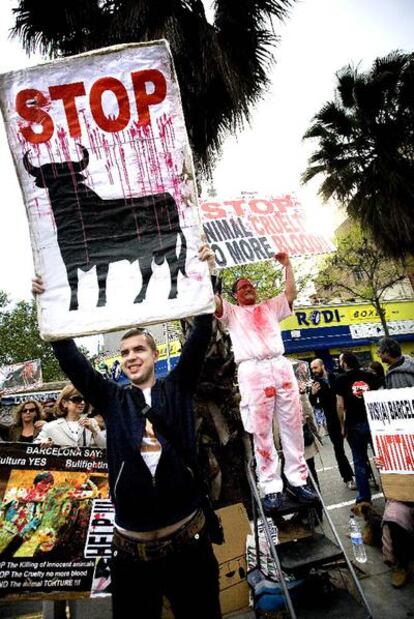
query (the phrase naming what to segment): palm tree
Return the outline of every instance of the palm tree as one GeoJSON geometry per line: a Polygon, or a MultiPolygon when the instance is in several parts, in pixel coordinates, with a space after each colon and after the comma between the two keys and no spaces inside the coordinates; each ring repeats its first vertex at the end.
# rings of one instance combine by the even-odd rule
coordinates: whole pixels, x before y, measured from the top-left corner
{"type": "MultiPolygon", "coordinates": [[[[11,34],[20,37],[26,53],[38,51],[51,57],[66,56],[111,45],[165,38],[170,44],[180,85],[186,122],[197,170],[209,174],[213,168],[224,136],[239,129],[249,118],[251,109],[266,91],[269,84],[268,71],[272,58],[272,49],[278,39],[273,29],[272,18],[282,20],[295,0],[214,0],[215,10],[214,23],[208,23],[202,0],[58,0],[18,0],[15,25],[11,34]]],[[[210,472],[212,495],[215,500],[220,493],[217,460],[223,473],[223,491],[220,496],[222,504],[233,503],[249,495],[244,473],[242,441],[232,439],[242,424],[237,416],[238,404],[234,391],[234,368],[228,337],[216,323],[196,401],[200,424],[201,444],[204,448],[206,465],[210,472]]]]}
{"type": "Polygon", "coordinates": [[[414,55],[395,51],[383,58],[377,58],[367,73],[349,65],[337,73],[336,100],[327,102],[316,115],[303,139],[317,139],[318,146],[309,160],[309,164],[301,179],[306,183],[321,173],[325,177],[318,191],[324,200],[333,197],[345,205],[348,215],[371,233],[377,246],[387,255],[398,257],[413,253],[414,240],[414,55]]]}
{"type": "Polygon", "coordinates": [[[208,22],[202,0],[58,0],[19,0],[15,13],[16,19],[12,35],[20,37],[24,48],[28,54],[37,50],[51,57],[72,55],[110,45],[166,38],[171,45],[182,95],[185,116],[196,165],[199,171],[211,172],[225,134],[241,127],[249,118],[251,108],[264,93],[269,83],[268,70],[272,57],[272,46],[278,41],[272,26],[271,18],[282,20],[295,0],[215,0],[215,23],[208,22]]]}

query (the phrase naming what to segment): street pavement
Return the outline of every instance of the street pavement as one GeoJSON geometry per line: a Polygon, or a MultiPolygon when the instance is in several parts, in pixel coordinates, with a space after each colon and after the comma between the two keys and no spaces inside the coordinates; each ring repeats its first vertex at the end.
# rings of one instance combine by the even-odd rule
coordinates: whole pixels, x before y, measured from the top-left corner
{"type": "MultiPolygon", "coordinates": [[[[357,564],[361,584],[375,619],[405,619],[414,618],[414,577],[403,589],[397,590],[390,585],[390,569],[383,563],[380,549],[366,546],[368,561],[364,564],[357,564]]],[[[352,548],[350,540],[347,535],[350,510],[355,498],[355,492],[348,490],[342,481],[337,468],[329,438],[325,437],[320,453],[316,458],[316,466],[321,486],[322,495],[330,515],[347,553],[352,558],[352,548]]],[[[73,606],[72,619],[110,619],[111,615],[109,599],[77,601],[73,606]]],[[[41,602],[4,603],[0,603],[0,619],[39,619],[41,615],[41,602]]],[[[381,491],[372,488],[374,505],[382,512],[384,505],[384,501],[381,491]]],[[[253,619],[253,612],[241,612],[231,615],[232,619],[253,619]]],[[[330,619],[334,617],[350,618],[352,612],[342,611],[340,615],[329,613],[330,619]]],[[[305,616],[319,617],[326,616],[326,614],[317,612],[305,616]]],[[[324,530],[328,536],[332,537],[325,519],[324,530]]],[[[135,615],[131,608],[131,618],[146,619],[135,615]]],[[[349,449],[346,449],[351,460],[349,449]]],[[[193,619],[197,619],[196,611],[193,619]]]]}

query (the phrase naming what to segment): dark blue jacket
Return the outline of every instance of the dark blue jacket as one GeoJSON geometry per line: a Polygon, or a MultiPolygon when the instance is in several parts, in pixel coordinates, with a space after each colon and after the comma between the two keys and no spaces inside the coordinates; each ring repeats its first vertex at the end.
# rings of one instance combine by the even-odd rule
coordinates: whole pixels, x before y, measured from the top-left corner
{"type": "MultiPolygon", "coordinates": [[[[162,446],[162,452],[154,479],[140,453],[145,424],[145,420],[138,410],[131,391],[132,388],[141,400],[143,409],[146,403],[140,388],[119,385],[102,377],[78,350],[73,340],[63,340],[53,343],[53,349],[63,371],[85,398],[105,416],[107,432],[107,451],[111,497],[115,506],[116,522],[119,526],[129,530],[141,531],[154,530],[176,523],[200,506],[200,492],[193,480],[193,476],[173,447],[157,432],[157,437],[162,446]]],[[[183,347],[178,365],[163,379],[157,380],[151,391],[152,408],[163,416],[166,422],[181,439],[181,445],[186,451],[188,460],[196,458],[195,428],[192,400],[211,335],[211,314],[195,318],[193,331],[183,347]]]]}

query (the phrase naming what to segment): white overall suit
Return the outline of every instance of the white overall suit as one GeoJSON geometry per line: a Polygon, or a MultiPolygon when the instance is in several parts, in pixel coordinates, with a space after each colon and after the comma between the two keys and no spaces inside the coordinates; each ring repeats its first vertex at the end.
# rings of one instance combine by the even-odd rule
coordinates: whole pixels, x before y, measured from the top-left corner
{"type": "Polygon", "coordinates": [[[298,388],[292,365],[283,355],[284,349],[279,322],[292,313],[284,292],[276,297],[256,305],[234,305],[223,300],[223,313],[220,319],[230,332],[236,362],[238,366],[238,378],[241,397],[240,411],[245,430],[253,435],[257,477],[261,489],[265,495],[282,491],[283,485],[278,469],[278,457],[274,443],[272,427],[274,414],[277,414],[280,434],[285,461],[284,473],[291,486],[304,486],[307,482],[307,469],[304,457],[304,443],[302,425],[302,413],[298,388]]]}

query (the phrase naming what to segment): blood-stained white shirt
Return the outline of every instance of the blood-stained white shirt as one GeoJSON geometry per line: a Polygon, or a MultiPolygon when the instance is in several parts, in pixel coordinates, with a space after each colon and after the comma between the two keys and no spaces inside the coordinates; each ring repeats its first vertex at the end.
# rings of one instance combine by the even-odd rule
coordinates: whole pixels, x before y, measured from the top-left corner
{"type": "Polygon", "coordinates": [[[235,360],[237,364],[250,359],[261,359],[269,357],[276,357],[284,353],[284,347],[279,322],[293,313],[284,292],[273,298],[256,305],[241,306],[232,304],[223,299],[223,313],[220,319],[224,326],[228,328],[231,337],[235,360]]]}

